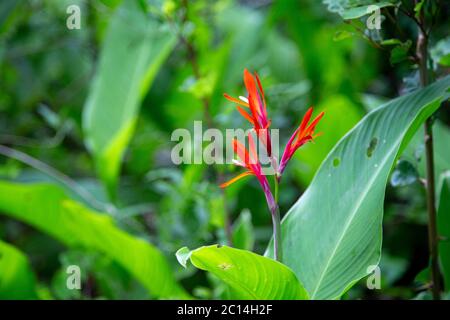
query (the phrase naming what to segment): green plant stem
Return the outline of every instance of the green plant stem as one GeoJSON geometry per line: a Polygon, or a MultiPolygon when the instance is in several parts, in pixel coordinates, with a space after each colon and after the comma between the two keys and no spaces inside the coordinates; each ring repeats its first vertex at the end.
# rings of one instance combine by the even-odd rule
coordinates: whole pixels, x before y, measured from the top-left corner
{"type": "Polygon", "coordinates": [[[276,206],[271,215],[272,215],[273,230],[274,248],[274,252],[275,260],[279,261],[280,262],[282,261],[282,257],[281,236],[281,231],[280,214],[278,205],[276,205],[276,206]]]}
{"type": "MultiPolygon", "coordinates": [[[[424,130],[425,134],[426,172],[426,193],[427,201],[428,223],[428,241],[431,267],[432,287],[432,291],[433,299],[440,300],[440,273],[438,251],[438,238],[436,218],[435,179],[433,141],[432,121],[431,117],[426,120],[424,130]]],[[[425,32],[423,11],[421,13],[418,22],[419,27],[416,51],[416,54],[418,58],[421,86],[425,88],[429,83],[427,63],[428,59],[428,37],[425,32]]]]}
{"type": "Polygon", "coordinates": [[[280,262],[282,261],[282,256],[281,233],[281,229],[280,214],[278,202],[278,194],[279,184],[278,180],[274,174],[274,190],[275,208],[271,210],[271,212],[273,227],[274,251],[274,253],[275,259],[280,262]]]}
{"type": "Polygon", "coordinates": [[[274,196],[275,202],[277,205],[278,207],[278,197],[279,183],[276,175],[274,175],[274,196]]]}

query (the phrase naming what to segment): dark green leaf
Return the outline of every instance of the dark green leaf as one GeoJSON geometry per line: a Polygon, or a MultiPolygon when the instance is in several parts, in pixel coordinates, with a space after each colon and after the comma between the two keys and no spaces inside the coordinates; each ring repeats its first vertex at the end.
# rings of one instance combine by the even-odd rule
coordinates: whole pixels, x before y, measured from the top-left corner
{"type": "Polygon", "coordinates": [[[186,297],[186,293],[175,280],[170,267],[162,253],[155,247],[146,241],[134,237],[116,227],[111,217],[94,211],[68,198],[62,189],[53,185],[45,184],[19,184],[0,181],[0,212],[30,225],[41,231],[46,233],[70,247],[79,247],[100,252],[108,256],[117,262],[145,286],[154,297],[186,297]]]}

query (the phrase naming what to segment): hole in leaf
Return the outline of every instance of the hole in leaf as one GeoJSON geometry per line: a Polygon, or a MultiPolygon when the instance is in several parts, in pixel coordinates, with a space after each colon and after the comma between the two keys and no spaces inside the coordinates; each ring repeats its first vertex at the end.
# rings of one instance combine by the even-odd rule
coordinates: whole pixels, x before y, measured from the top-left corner
{"type": "Polygon", "coordinates": [[[231,264],[224,262],[220,264],[219,263],[218,267],[223,270],[227,270],[231,268],[232,266],[231,264]]]}
{"type": "Polygon", "coordinates": [[[334,158],[333,162],[333,166],[336,167],[340,165],[340,158],[334,158]]]}
{"type": "Polygon", "coordinates": [[[372,156],[378,143],[378,138],[374,137],[370,142],[368,149],[367,147],[367,151],[366,153],[369,158],[372,156]]]}

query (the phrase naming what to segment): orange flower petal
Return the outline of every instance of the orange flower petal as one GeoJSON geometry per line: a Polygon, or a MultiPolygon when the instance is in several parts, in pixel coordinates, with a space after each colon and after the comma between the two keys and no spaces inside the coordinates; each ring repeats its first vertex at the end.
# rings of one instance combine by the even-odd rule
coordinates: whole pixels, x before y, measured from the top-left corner
{"type": "Polygon", "coordinates": [[[264,115],[267,117],[266,103],[265,98],[264,91],[259,77],[257,73],[255,71],[255,75],[259,89],[261,93],[262,98],[264,106],[264,115]]]}
{"type": "Polygon", "coordinates": [[[234,139],[233,142],[233,147],[234,151],[238,156],[241,161],[247,166],[249,162],[249,155],[244,145],[241,143],[236,139],[234,139]]]}
{"type": "Polygon", "coordinates": [[[232,97],[229,95],[225,93],[222,95],[228,100],[239,105],[243,106],[248,108],[249,106],[249,104],[239,99],[232,97]]]}
{"type": "Polygon", "coordinates": [[[247,172],[242,173],[226,182],[220,185],[220,188],[225,188],[237,181],[249,175],[253,175],[253,173],[249,171],[245,171],[247,172]]]}
{"type": "Polygon", "coordinates": [[[254,120],[246,111],[241,108],[241,107],[238,106],[236,107],[237,109],[243,117],[249,121],[253,126],[255,125],[255,121],[254,120]]]}
{"type": "Polygon", "coordinates": [[[311,117],[313,110],[313,109],[314,108],[310,107],[305,114],[299,127],[301,132],[305,129],[311,117]]]}
{"type": "Polygon", "coordinates": [[[258,93],[257,91],[255,82],[253,77],[251,73],[246,69],[244,69],[244,83],[248,92],[249,96],[251,96],[256,97],[258,93]]]}
{"type": "Polygon", "coordinates": [[[264,100],[265,100],[264,91],[259,77],[257,73],[255,71],[255,75],[259,89],[261,93],[261,95],[263,99],[264,100]]]}
{"type": "Polygon", "coordinates": [[[254,101],[250,95],[249,98],[249,107],[253,117],[255,119],[254,124],[255,129],[260,129],[260,125],[257,119],[259,114],[256,107],[255,109],[255,106],[254,101]]]}
{"type": "Polygon", "coordinates": [[[250,106],[250,109],[252,106],[252,102],[257,115],[263,116],[263,112],[262,107],[260,104],[259,94],[256,85],[253,75],[246,69],[244,71],[244,83],[248,92],[248,98],[250,106]]]}
{"type": "Polygon", "coordinates": [[[296,143],[297,143],[304,138],[309,135],[312,136],[314,132],[316,126],[323,116],[325,112],[321,112],[307,127],[307,125],[311,117],[313,109],[311,108],[310,107],[305,115],[299,128],[298,137],[297,135],[296,143]]]}
{"type": "Polygon", "coordinates": [[[324,115],[324,112],[321,112],[311,123],[308,127],[306,131],[308,131],[310,133],[314,131],[315,127],[324,115]]]}

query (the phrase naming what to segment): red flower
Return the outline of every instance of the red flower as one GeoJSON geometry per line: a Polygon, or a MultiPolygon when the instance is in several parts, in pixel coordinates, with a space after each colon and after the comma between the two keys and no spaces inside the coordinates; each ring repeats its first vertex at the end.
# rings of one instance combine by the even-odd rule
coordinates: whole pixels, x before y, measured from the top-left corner
{"type": "Polygon", "coordinates": [[[288,141],[279,164],[276,158],[272,155],[270,134],[268,129],[270,125],[270,121],[267,116],[267,111],[263,88],[256,72],[254,76],[245,69],[244,72],[244,81],[248,94],[247,98],[239,96],[239,100],[224,93],[225,98],[237,104],[237,109],[243,117],[251,123],[256,133],[257,138],[261,141],[266,148],[267,153],[270,158],[272,168],[275,172],[274,186],[275,198],[273,196],[267,179],[263,172],[261,165],[258,159],[254,142],[250,132],[248,136],[250,153],[241,143],[235,139],[233,141],[233,148],[240,160],[235,163],[247,169],[248,170],[220,186],[224,188],[244,177],[250,175],[255,175],[263,189],[272,217],[273,227],[274,251],[275,259],[282,262],[280,218],[278,206],[278,186],[283,172],[288,162],[292,157],[296,150],[306,143],[313,140],[317,136],[314,132],[316,126],[325,113],[322,112],[309,124],[314,109],[309,108],[299,126],[288,141]],[[249,113],[241,107],[249,108],[249,113]]]}
{"type": "Polygon", "coordinates": [[[290,160],[297,149],[306,143],[312,140],[320,134],[313,134],[316,126],[323,116],[325,112],[321,112],[308,126],[308,124],[312,116],[313,108],[309,108],[301,122],[299,126],[294,132],[290,138],[286,146],[282,157],[280,163],[278,171],[278,177],[281,177],[282,174],[289,160],[290,160]]]}
{"type": "Polygon", "coordinates": [[[244,71],[244,83],[248,93],[247,98],[240,96],[239,99],[234,98],[225,93],[224,96],[228,100],[237,104],[236,108],[243,117],[251,123],[261,141],[266,145],[269,157],[271,154],[271,143],[269,130],[267,130],[271,123],[267,116],[267,111],[264,93],[260,80],[256,72],[253,76],[246,68],[244,71]],[[249,109],[250,113],[244,110],[241,106],[249,109]]]}
{"type": "MultiPolygon", "coordinates": [[[[271,160],[272,167],[276,174],[277,186],[287,164],[292,157],[296,150],[306,143],[313,140],[317,136],[314,132],[316,126],[325,113],[321,112],[310,124],[313,108],[308,109],[302,121],[289,140],[287,144],[279,164],[276,158],[272,156],[271,141],[269,130],[270,122],[267,115],[267,111],[263,88],[257,74],[252,75],[246,68],[244,71],[244,81],[248,94],[247,98],[240,96],[238,100],[224,93],[225,98],[237,104],[237,109],[243,117],[251,123],[256,133],[257,138],[266,148],[267,153],[271,160]],[[250,113],[243,109],[242,107],[249,109],[250,113]]],[[[262,187],[271,210],[275,208],[276,204],[272,195],[268,181],[263,172],[257,156],[253,139],[250,133],[249,136],[250,152],[248,152],[240,142],[234,139],[233,144],[234,151],[238,156],[242,162],[235,163],[244,167],[248,170],[227,182],[220,186],[224,188],[244,177],[250,175],[255,175],[262,187]]]]}
{"type": "Polygon", "coordinates": [[[270,209],[274,209],[276,205],[272,194],[270,188],[270,186],[266,177],[263,173],[261,165],[258,158],[254,141],[250,132],[248,135],[249,144],[249,148],[250,152],[248,152],[244,145],[236,139],[233,140],[233,150],[240,160],[236,162],[236,164],[243,167],[248,170],[242,173],[230,180],[220,185],[221,188],[224,188],[239,180],[244,177],[250,175],[254,175],[258,180],[264,192],[268,204],[270,209]]]}

